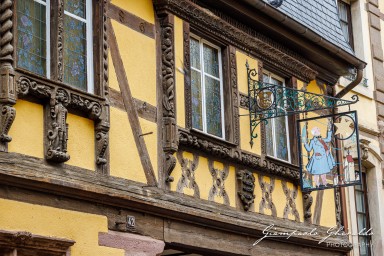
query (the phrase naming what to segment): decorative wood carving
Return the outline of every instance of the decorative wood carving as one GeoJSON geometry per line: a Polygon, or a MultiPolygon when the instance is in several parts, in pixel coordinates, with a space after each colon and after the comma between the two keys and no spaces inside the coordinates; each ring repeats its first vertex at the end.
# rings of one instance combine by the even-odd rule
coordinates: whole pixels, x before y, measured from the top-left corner
{"type": "Polygon", "coordinates": [[[165,182],[171,182],[174,180],[171,175],[176,163],[176,159],[174,155],[178,148],[177,133],[176,118],[175,114],[176,112],[175,89],[175,75],[174,32],[174,16],[167,13],[159,13],[160,18],[161,36],[161,63],[162,77],[161,81],[162,89],[162,118],[163,132],[162,136],[164,156],[164,165],[163,163],[165,178],[165,182]]]}
{"type": "Polygon", "coordinates": [[[107,160],[106,153],[108,148],[109,142],[109,129],[110,127],[108,122],[99,122],[95,127],[96,150],[96,164],[101,172],[103,173],[107,173],[107,172],[103,167],[107,164],[107,160]]]}
{"type": "Polygon", "coordinates": [[[215,201],[215,197],[222,197],[225,205],[230,205],[229,197],[226,191],[225,186],[225,180],[227,179],[229,172],[229,168],[228,164],[224,164],[224,168],[225,169],[221,170],[214,168],[213,164],[213,160],[209,159],[208,162],[208,167],[212,177],[213,184],[209,192],[208,199],[210,201],[215,201]]]}
{"type": "Polygon", "coordinates": [[[191,101],[191,81],[190,72],[191,68],[190,59],[190,27],[188,22],[183,21],[183,42],[184,64],[184,79],[185,111],[185,116],[186,120],[185,121],[187,129],[192,127],[192,113],[191,108],[192,110],[191,101]]]}
{"type": "Polygon", "coordinates": [[[308,193],[303,193],[303,197],[304,213],[304,222],[308,224],[312,224],[312,218],[311,207],[313,202],[313,198],[309,191],[308,193]]]}
{"type": "Polygon", "coordinates": [[[251,169],[255,169],[269,174],[286,178],[295,184],[298,184],[299,180],[299,174],[298,167],[293,165],[270,158],[265,158],[263,159],[258,155],[244,151],[236,150],[227,146],[219,144],[214,140],[209,140],[201,138],[197,135],[192,135],[184,129],[179,127],[178,130],[179,145],[187,149],[192,148],[200,151],[215,157],[234,162],[251,169]]]}
{"type": "Polygon", "coordinates": [[[79,90],[74,89],[59,83],[56,83],[48,80],[35,78],[31,75],[27,75],[20,72],[16,73],[16,78],[17,92],[19,97],[32,96],[40,99],[51,100],[53,93],[59,89],[66,92],[64,93],[68,95],[68,102],[66,102],[66,108],[72,109],[82,113],[87,116],[91,119],[96,121],[100,121],[104,111],[103,110],[104,100],[97,97],[84,92],[84,93],[79,90]]]}
{"type": "Polygon", "coordinates": [[[272,193],[274,189],[275,185],[275,179],[271,177],[270,178],[270,184],[263,180],[264,176],[260,175],[258,175],[258,180],[260,187],[262,191],[262,198],[259,205],[259,212],[263,214],[264,214],[264,209],[268,209],[271,210],[272,216],[276,217],[277,215],[275,206],[272,199],[272,193]]]}
{"type": "Polygon", "coordinates": [[[299,222],[300,220],[299,212],[298,211],[296,207],[296,203],[295,201],[297,197],[298,193],[297,187],[294,186],[294,188],[292,190],[288,188],[287,183],[286,181],[281,181],[283,190],[286,197],[286,204],[284,210],[283,216],[284,218],[288,218],[288,215],[291,214],[295,217],[295,221],[299,222]]]}
{"type": "Polygon", "coordinates": [[[336,211],[336,222],[338,227],[342,227],[343,226],[342,217],[342,207],[340,188],[336,188],[334,192],[335,193],[336,211]]]}
{"type": "Polygon", "coordinates": [[[193,161],[189,160],[190,159],[183,158],[183,151],[178,151],[177,154],[177,158],[181,166],[182,170],[182,174],[178,182],[176,191],[182,193],[183,193],[185,187],[193,190],[194,192],[193,196],[197,198],[200,198],[200,194],[199,187],[195,179],[195,172],[199,162],[199,156],[195,154],[193,154],[193,161]]]}
{"type": "Polygon", "coordinates": [[[239,94],[240,100],[240,106],[239,104],[240,108],[242,108],[248,110],[249,108],[249,96],[246,94],[240,92],[239,94]]]}
{"type": "Polygon", "coordinates": [[[231,132],[233,132],[233,143],[237,145],[239,145],[240,141],[240,133],[239,112],[239,96],[237,80],[237,68],[236,55],[236,51],[235,47],[230,46],[229,49],[229,65],[230,69],[229,70],[230,82],[232,106],[232,116],[233,128],[231,132]]]}
{"type": "Polygon", "coordinates": [[[16,102],[17,97],[14,79],[13,58],[13,35],[12,31],[13,27],[13,0],[0,0],[0,106],[1,110],[0,115],[0,151],[5,152],[9,151],[7,145],[13,139],[8,134],[8,133],[15,118],[16,112],[15,108],[13,106],[16,102]]]}
{"type": "Polygon", "coordinates": [[[247,32],[243,31],[244,25],[237,22],[230,23],[230,19],[226,18],[228,16],[221,15],[215,10],[216,15],[209,11],[188,0],[155,0],[154,5],[158,11],[169,11],[193,24],[197,29],[205,31],[227,42],[236,46],[241,49],[245,49],[251,52],[259,58],[266,62],[270,63],[293,76],[297,77],[304,81],[309,81],[314,80],[318,73],[306,64],[304,58],[294,55],[282,45],[271,44],[271,41],[257,33],[247,27],[247,32]]]}
{"type": "Polygon", "coordinates": [[[254,192],[255,186],[255,178],[251,172],[247,170],[241,170],[237,172],[237,179],[240,181],[238,195],[243,205],[244,211],[248,211],[253,203],[255,198],[254,192]]]}
{"type": "Polygon", "coordinates": [[[64,44],[64,34],[63,36],[64,30],[64,0],[58,0],[57,19],[58,24],[57,27],[57,79],[59,82],[63,82],[64,70],[63,56],[64,44]]]}
{"type": "Polygon", "coordinates": [[[47,136],[46,134],[47,142],[47,148],[45,156],[47,160],[58,162],[63,162],[68,161],[70,157],[67,151],[68,129],[68,124],[66,123],[68,111],[66,107],[70,101],[70,96],[67,91],[62,89],[58,88],[52,96],[49,107],[49,116],[47,119],[47,136]]]}

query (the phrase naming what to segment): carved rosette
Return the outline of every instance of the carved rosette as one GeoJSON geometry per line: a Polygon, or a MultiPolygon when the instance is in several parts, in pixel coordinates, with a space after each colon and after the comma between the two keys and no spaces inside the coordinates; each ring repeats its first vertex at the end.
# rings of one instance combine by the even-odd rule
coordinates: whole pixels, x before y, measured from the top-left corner
{"type": "Polygon", "coordinates": [[[7,145],[12,139],[8,134],[17,112],[13,106],[16,102],[17,96],[16,91],[16,87],[14,79],[15,75],[13,67],[13,33],[12,31],[13,27],[13,0],[0,0],[0,105],[1,109],[0,118],[0,151],[7,152],[8,148],[7,145]]]}
{"type": "Polygon", "coordinates": [[[177,154],[177,158],[181,166],[182,170],[182,174],[178,182],[176,191],[182,193],[183,193],[184,189],[187,188],[192,189],[194,192],[193,196],[198,198],[200,197],[200,193],[198,185],[195,179],[195,172],[197,168],[199,161],[199,156],[195,154],[193,154],[193,161],[183,157],[183,151],[178,151],[177,154]]]}
{"type": "Polygon", "coordinates": [[[241,170],[237,172],[237,178],[239,181],[239,191],[237,192],[240,199],[243,205],[244,211],[248,211],[253,203],[255,198],[254,192],[255,186],[255,178],[251,172],[247,170],[241,170]]]}
{"type": "Polygon", "coordinates": [[[174,44],[174,24],[173,26],[174,16],[167,13],[160,13],[161,19],[160,23],[161,29],[161,65],[162,75],[161,73],[162,81],[161,83],[162,87],[162,117],[163,132],[162,136],[163,140],[164,164],[165,182],[172,182],[174,179],[171,174],[176,164],[176,159],[174,155],[178,148],[177,133],[177,129],[175,115],[175,77],[174,44]]]}
{"type": "Polygon", "coordinates": [[[52,96],[50,101],[49,108],[49,115],[47,125],[48,126],[46,138],[47,140],[47,150],[45,156],[47,160],[57,162],[63,162],[68,161],[70,157],[67,151],[68,129],[68,124],[66,123],[67,117],[68,112],[66,107],[70,102],[70,96],[68,92],[63,89],[58,88],[52,96]]]}
{"type": "Polygon", "coordinates": [[[286,204],[284,210],[283,216],[284,218],[288,218],[288,215],[291,214],[295,217],[295,221],[299,222],[300,220],[299,212],[298,211],[296,207],[296,203],[295,201],[297,197],[298,193],[298,191],[295,185],[293,189],[289,189],[286,181],[282,181],[282,186],[284,193],[286,197],[286,204]]]}
{"type": "Polygon", "coordinates": [[[271,177],[270,176],[270,181],[269,183],[265,181],[264,180],[264,176],[260,175],[258,175],[258,180],[260,187],[262,191],[262,197],[259,206],[259,212],[263,214],[264,214],[264,210],[267,209],[271,210],[272,216],[276,217],[277,215],[276,208],[273,202],[272,197],[272,192],[274,191],[275,185],[275,179],[271,177]]]}
{"type": "Polygon", "coordinates": [[[212,177],[212,186],[209,192],[208,199],[210,201],[215,201],[215,197],[218,197],[223,198],[223,201],[225,205],[230,205],[229,197],[226,191],[225,186],[225,180],[227,179],[229,172],[229,166],[226,164],[224,164],[224,168],[225,169],[221,170],[214,168],[213,164],[213,160],[209,159],[208,164],[208,166],[210,173],[212,177]]]}
{"type": "Polygon", "coordinates": [[[308,224],[312,224],[312,218],[311,207],[313,203],[313,198],[310,193],[311,192],[306,192],[308,193],[303,193],[303,197],[304,213],[304,222],[308,224]]]}

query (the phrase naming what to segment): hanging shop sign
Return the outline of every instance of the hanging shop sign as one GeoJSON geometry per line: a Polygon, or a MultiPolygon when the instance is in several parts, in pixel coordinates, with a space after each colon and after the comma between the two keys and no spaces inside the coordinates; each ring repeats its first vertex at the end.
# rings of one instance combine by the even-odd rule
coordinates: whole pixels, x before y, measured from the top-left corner
{"type": "Polygon", "coordinates": [[[280,84],[270,84],[256,80],[257,73],[255,69],[250,69],[247,61],[248,89],[248,103],[250,123],[250,144],[253,145],[253,139],[257,138],[257,126],[262,123],[267,124],[270,119],[283,116],[294,115],[305,118],[297,120],[298,148],[300,171],[301,187],[303,191],[309,191],[361,184],[361,166],[357,117],[356,111],[333,114],[339,107],[348,106],[359,101],[358,95],[352,95],[352,101],[330,96],[287,87],[280,84]]]}
{"type": "Polygon", "coordinates": [[[298,147],[301,185],[302,191],[309,191],[361,184],[361,165],[359,145],[358,122],[356,110],[342,113],[319,116],[316,112],[311,115],[315,117],[297,120],[298,147]]]}

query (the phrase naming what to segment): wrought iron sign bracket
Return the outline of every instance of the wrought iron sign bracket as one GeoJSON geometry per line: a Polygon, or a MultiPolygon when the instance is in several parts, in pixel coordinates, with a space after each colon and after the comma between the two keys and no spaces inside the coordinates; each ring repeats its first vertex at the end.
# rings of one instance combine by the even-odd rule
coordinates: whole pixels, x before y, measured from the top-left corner
{"type": "Polygon", "coordinates": [[[253,139],[257,138],[256,127],[263,122],[268,125],[268,119],[284,116],[335,108],[343,106],[349,106],[359,101],[358,95],[353,95],[350,100],[343,99],[325,95],[308,92],[304,90],[300,90],[283,86],[282,85],[265,83],[256,79],[257,72],[256,69],[250,69],[249,65],[247,60],[246,64],[248,83],[249,110],[250,124],[250,140],[251,148],[253,145],[253,139]]]}

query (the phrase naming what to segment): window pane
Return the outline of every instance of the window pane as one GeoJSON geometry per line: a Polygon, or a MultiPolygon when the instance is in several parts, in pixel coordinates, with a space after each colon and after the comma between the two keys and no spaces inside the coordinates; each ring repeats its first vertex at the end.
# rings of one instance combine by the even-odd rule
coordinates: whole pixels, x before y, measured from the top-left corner
{"type": "Polygon", "coordinates": [[[46,36],[46,9],[45,5],[37,3],[32,0],[19,0],[17,6],[17,18],[18,24],[17,28],[18,32],[17,47],[17,66],[28,70],[39,75],[46,76],[46,43],[47,45],[46,36]]]}
{"type": "Polygon", "coordinates": [[[359,244],[360,256],[367,256],[369,255],[368,251],[369,252],[368,248],[369,244],[369,242],[368,238],[363,236],[359,236],[359,244]]]}
{"type": "Polygon", "coordinates": [[[87,72],[86,67],[87,63],[86,54],[86,25],[85,23],[71,17],[65,15],[64,22],[64,29],[65,27],[64,36],[64,82],[77,87],[86,91],[87,87],[87,72]]]}
{"type": "Polygon", "coordinates": [[[273,143],[273,120],[271,119],[269,119],[267,125],[265,125],[266,139],[266,151],[267,155],[274,156],[273,143]]]}
{"type": "Polygon", "coordinates": [[[214,135],[219,137],[223,137],[222,130],[221,102],[220,81],[209,77],[205,75],[205,88],[206,108],[206,112],[207,132],[214,135]]]}
{"type": "Polygon", "coordinates": [[[276,117],[274,121],[275,125],[275,134],[276,152],[276,156],[280,159],[288,161],[288,155],[287,138],[286,119],[285,115],[280,117],[276,117]]]}
{"type": "Polygon", "coordinates": [[[363,192],[357,191],[355,192],[356,196],[356,204],[357,210],[358,212],[362,212],[364,213],[365,211],[364,196],[363,192]]]}
{"type": "Polygon", "coordinates": [[[86,9],[85,0],[66,0],[64,3],[64,9],[72,14],[73,14],[79,17],[84,18],[86,17],[85,12],[86,14],[86,9]]]}
{"type": "Polygon", "coordinates": [[[366,219],[366,215],[364,214],[357,214],[358,230],[358,232],[362,231],[363,229],[367,227],[366,219]]]}
{"type": "Polygon", "coordinates": [[[347,4],[343,3],[342,1],[338,1],[339,14],[339,18],[343,21],[347,22],[348,21],[347,12],[347,8],[348,8],[347,4]]]}
{"type": "Polygon", "coordinates": [[[200,48],[199,41],[196,40],[192,38],[190,40],[190,53],[191,63],[191,67],[193,67],[200,70],[201,69],[200,64],[200,48]]]}
{"type": "Polygon", "coordinates": [[[202,109],[202,100],[201,79],[201,73],[197,71],[193,70],[191,70],[191,74],[192,100],[191,98],[192,104],[192,127],[201,130],[203,130],[202,109]]]}
{"type": "Polygon", "coordinates": [[[209,74],[215,77],[219,78],[219,63],[218,50],[214,48],[204,44],[203,47],[204,68],[204,72],[209,74]]]}

